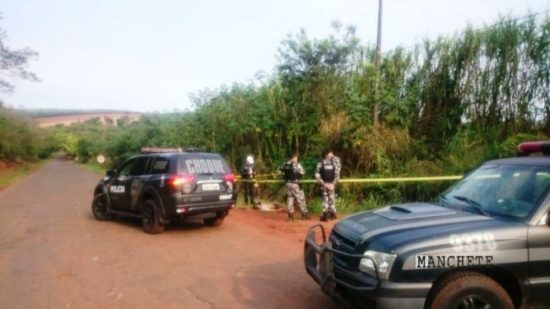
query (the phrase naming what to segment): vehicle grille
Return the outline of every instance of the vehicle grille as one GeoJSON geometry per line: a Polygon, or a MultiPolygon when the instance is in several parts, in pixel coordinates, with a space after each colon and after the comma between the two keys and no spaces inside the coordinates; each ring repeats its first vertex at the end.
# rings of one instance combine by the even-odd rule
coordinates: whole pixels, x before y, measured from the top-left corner
{"type": "MultiPolygon", "coordinates": [[[[332,248],[335,250],[351,254],[357,254],[356,249],[358,243],[350,239],[335,231],[331,233],[330,239],[332,244],[332,248]]],[[[356,270],[359,264],[360,258],[354,258],[342,255],[334,251],[333,258],[335,263],[342,267],[352,270],[356,270]]]]}
{"type": "Polygon", "coordinates": [[[334,230],[331,234],[331,241],[333,245],[333,248],[342,251],[349,253],[353,253],[357,244],[356,242],[350,239],[335,231],[334,230]]]}

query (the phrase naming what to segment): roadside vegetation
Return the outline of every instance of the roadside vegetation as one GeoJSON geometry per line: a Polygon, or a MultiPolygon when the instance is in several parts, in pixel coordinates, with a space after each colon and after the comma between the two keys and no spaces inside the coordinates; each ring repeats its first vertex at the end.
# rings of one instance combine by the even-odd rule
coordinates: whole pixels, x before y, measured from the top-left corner
{"type": "MultiPolygon", "coordinates": [[[[520,141],[544,139],[550,134],[550,17],[540,19],[503,19],[492,25],[477,29],[470,27],[459,33],[424,42],[412,49],[397,49],[383,54],[380,73],[376,71],[374,64],[375,46],[361,44],[353,28],[335,23],[333,34],[323,39],[310,39],[304,31],[288,36],[279,47],[276,68],[271,72],[258,73],[254,81],[204,90],[192,96],[193,108],[184,112],[145,115],[137,122],[122,121],[103,124],[95,120],[64,127],[51,128],[47,132],[65,152],[83,162],[89,161],[99,154],[107,156],[107,166],[115,166],[144,146],[190,147],[219,152],[236,168],[248,153],[254,154],[261,174],[274,172],[292,151],[298,151],[310,179],[323,147],[332,146],[343,163],[343,177],[427,176],[464,173],[487,159],[513,155],[520,141]],[[380,102],[379,114],[374,113],[375,102],[380,102]]],[[[339,187],[342,208],[369,208],[389,202],[431,198],[449,183],[381,184],[377,185],[344,184],[339,187]]],[[[281,198],[280,185],[261,186],[260,191],[269,198],[281,198]]],[[[317,188],[306,184],[306,191],[310,197],[316,196],[317,188]]]]}
{"type": "Polygon", "coordinates": [[[58,149],[58,141],[53,138],[47,131],[42,130],[35,126],[31,119],[22,114],[9,109],[5,108],[0,105],[0,190],[16,182],[23,177],[41,167],[44,161],[50,154],[58,149]]]}
{"type": "Polygon", "coordinates": [[[0,103],[0,163],[20,163],[26,161],[33,161],[46,158],[53,152],[59,148],[59,141],[47,131],[39,128],[34,124],[31,118],[23,114],[8,108],[3,107],[0,103]]]}

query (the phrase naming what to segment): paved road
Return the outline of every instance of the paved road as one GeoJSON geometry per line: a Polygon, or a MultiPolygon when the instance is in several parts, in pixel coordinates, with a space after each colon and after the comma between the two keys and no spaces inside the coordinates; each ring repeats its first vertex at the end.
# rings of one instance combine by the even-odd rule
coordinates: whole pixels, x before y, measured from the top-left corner
{"type": "Polygon", "coordinates": [[[0,193],[0,308],[103,308],[108,307],[143,308],[331,308],[336,305],[322,294],[303,269],[300,243],[286,241],[282,238],[260,233],[252,227],[227,218],[220,228],[209,228],[197,223],[187,223],[169,227],[163,234],[149,235],[142,232],[139,221],[131,219],[102,222],[96,221],[91,214],[90,209],[93,188],[99,177],[68,162],[53,159],[45,168],[27,178],[21,183],[0,193]]]}

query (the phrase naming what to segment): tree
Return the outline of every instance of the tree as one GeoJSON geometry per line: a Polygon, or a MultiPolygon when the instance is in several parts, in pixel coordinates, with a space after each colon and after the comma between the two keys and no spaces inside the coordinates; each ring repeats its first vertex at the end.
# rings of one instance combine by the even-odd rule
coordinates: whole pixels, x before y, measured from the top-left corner
{"type": "MultiPolygon", "coordinates": [[[[14,87],[11,80],[18,78],[31,81],[39,81],[38,77],[33,72],[29,71],[28,66],[29,60],[38,56],[38,53],[27,47],[19,49],[12,49],[6,45],[7,37],[6,31],[0,28],[0,93],[13,93],[14,87]]],[[[0,20],[2,20],[2,16],[0,14],[0,20]]]]}
{"type": "Polygon", "coordinates": [[[320,136],[317,132],[319,127],[324,123],[330,122],[327,118],[341,111],[348,100],[349,92],[348,84],[349,76],[356,68],[356,62],[361,56],[362,51],[359,44],[359,40],[355,34],[355,28],[350,26],[343,29],[341,23],[333,22],[334,33],[325,39],[309,39],[304,30],[298,34],[287,38],[279,49],[277,73],[282,89],[282,100],[284,104],[284,114],[288,115],[284,134],[287,138],[287,143],[294,150],[302,154],[310,152],[319,153],[320,149],[311,146],[335,142],[327,140],[327,136],[320,136]]]}

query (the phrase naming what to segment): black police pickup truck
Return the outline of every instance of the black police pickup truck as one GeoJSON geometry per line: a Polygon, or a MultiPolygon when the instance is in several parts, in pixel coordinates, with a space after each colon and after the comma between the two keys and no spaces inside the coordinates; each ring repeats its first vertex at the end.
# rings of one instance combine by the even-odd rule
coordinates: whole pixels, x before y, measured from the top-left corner
{"type": "MultiPolygon", "coordinates": [[[[389,206],[378,210],[363,212],[347,217],[335,225],[327,241],[322,225],[313,226],[309,229],[305,244],[304,258],[306,270],[327,294],[360,307],[381,308],[550,308],[550,156],[524,156],[487,162],[452,186],[431,203],[414,203],[389,206]]],[[[521,143],[518,148],[521,153],[543,152],[550,155],[550,142],[521,143]]]]}
{"type": "Polygon", "coordinates": [[[117,215],[127,215],[141,218],[144,231],[152,234],[161,233],[171,221],[190,217],[203,219],[205,224],[211,226],[220,226],[223,222],[224,218],[235,205],[237,196],[234,175],[223,158],[219,154],[190,151],[184,152],[180,149],[166,148],[142,148],[142,154],[132,157],[118,168],[107,172],[107,176],[100,180],[94,191],[94,197],[92,205],[92,212],[97,220],[111,220],[117,215]]]}

